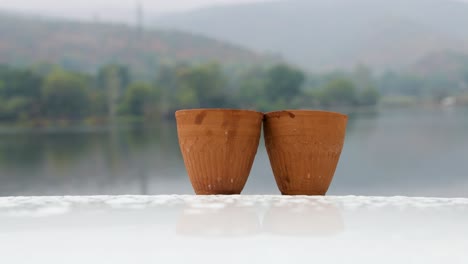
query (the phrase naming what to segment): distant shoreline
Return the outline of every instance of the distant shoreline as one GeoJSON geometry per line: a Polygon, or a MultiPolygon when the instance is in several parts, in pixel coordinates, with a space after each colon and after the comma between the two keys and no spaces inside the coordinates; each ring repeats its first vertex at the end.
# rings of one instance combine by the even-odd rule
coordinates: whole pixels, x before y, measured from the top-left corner
{"type": "MultiPolygon", "coordinates": [[[[166,118],[162,117],[156,118],[132,117],[119,117],[115,123],[108,122],[108,118],[98,118],[92,117],[80,120],[69,120],[65,119],[55,120],[47,119],[19,121],[15,122],[0,122],[0,133],[20,131],[59,131],[63,130],[86,131],[107,131],[117,128],[121,129],[138,127],[147,128],[159,128],[162,126],[175,125],[175,122],[170,115],[166,115],[166,118]]],[[[400,105],[386,105],[382,103],[374,107],[344,107],[322,108],[301,108],[303,109],[336,111],[347,114],[351,116],[358,115],[374,115],[380,112],[409,109],[430,110],[438,110],[443,111],[447,109],[468,109],[468,105],[456,105],[448,107],[431,102],[419,102],[419,103],[400,105]]]]}

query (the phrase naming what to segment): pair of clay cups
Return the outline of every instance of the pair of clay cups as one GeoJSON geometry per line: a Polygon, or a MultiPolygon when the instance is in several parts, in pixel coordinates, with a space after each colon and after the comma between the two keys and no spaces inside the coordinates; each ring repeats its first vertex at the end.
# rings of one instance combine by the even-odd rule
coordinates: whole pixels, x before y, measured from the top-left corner
{"type": "Polygon", "coordinates": [[[341,154],[345,136],[347,120],[347,116],[339,113],[323,111],[303,110],[289,110],[265,113],[247,110],[221,109],[193,109],[176,111],[177,130],[180,148],[189,177],[196,194],[202,195],[217,194],[240,194],[248,178],[257,151],[263,123],[265,143],[277,185],[283,195],[325,195],[330,185],[341,154]]]}

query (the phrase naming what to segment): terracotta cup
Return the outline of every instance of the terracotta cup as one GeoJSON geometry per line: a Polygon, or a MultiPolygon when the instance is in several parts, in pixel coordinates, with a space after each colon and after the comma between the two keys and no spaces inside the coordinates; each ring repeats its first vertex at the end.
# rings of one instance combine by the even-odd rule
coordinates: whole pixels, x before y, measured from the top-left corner
{"type": "Polygon", "coordinates": [[[300,110],[289,110],[285,111],[272,112],[265,114],[264,128],[265,142],[270,161],[277,184],[282,194],[287,195],[325,195],[333,178],[337,166],[344,142],[347,122],[347,116],[339,113],[322,111],[300,110]]]}
{"type": "Polygon", "coordinates": [[[240,194],[248,178],[258,147],[263,117],[263,113],[245,110],[219,109],[194,109],[176,111],[177,128],[179,144],[187,171],[191,182],[196,194],[202,195],[217,194],[240,194]]]}

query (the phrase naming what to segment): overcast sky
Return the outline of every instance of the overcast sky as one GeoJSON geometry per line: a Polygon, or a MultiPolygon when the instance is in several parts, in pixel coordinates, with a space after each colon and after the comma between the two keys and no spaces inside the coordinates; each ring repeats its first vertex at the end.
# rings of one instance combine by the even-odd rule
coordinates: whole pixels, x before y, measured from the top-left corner
{"type": "Polygon", "coordinates": [[[261,0],[0,0],[0,8],[4,9],[23,10],[38,10],[42,11],[51,10],[75,9],[88,10],[92,10],[104,8],[121,9],[126,9],[133,8],[136,4],[138,2],[142,3],[145,8],[154,12],[168,12],[205,6],[230,3],[250,2],[263,1],[261,0]]]}
{"type": "MultiPolygon", "coordinates": [[[[138,2],[142,4],[144,8],[146,16],[145,18],[152,17],[151,15],[168,13],[215,5],[255,2],[268,1],[275,1],[273,0],[0,0],[0,9],[4,9],[12,11],[18,11],[43,15],[55,16],[76,19],[94,19],[124,21],[133,21],[136,7],[138,2]]],[[[461,1],[468,1],[468,0],[458,0],[461,1]]]]}
{"type": "MultiPolygon", "coordinates": [[[[4,9],[27,10],[50,10],[67,8],[68,9],[90,9],[103,8],[124,9],[130,8],[136,5],[137,2],[141,2],[146,8],[155,11],[164,12],[190,9],[198,7],[221,4],[234,3],[268,1],[269,0],[0,0],[0,8],[4,9]]],[[[468,0],[460,0],[463,1],[468,1],[468,0]]]]}
{"type": "Polygon", "coordinates": [[[196,8],[216,5],[268,1],[270,0],[0,0],[0,10],[16,11],[49,16],[83,20],[96,19],[107,21],[120,21],[133,22],[136,8],[138,2],[142,4],[146,15],[145,20],[156,14],[162,14],[188,10],[196,8]]]}

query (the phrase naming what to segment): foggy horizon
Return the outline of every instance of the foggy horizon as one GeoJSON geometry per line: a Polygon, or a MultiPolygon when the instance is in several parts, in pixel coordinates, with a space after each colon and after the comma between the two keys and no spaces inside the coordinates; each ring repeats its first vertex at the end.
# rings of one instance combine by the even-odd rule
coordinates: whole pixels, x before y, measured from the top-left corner
{"type": "MultiPolygon", "coordinates": [[[[226,5],[232,5],[264,2],[287,1],[289,0],[180,0],[176,2],[161,0],[121,0],[117,2],[109,0],[71,0],[66,2],[57,0],[44,0],[31,2],[30,0],[18,0],[16,1],[6,1],[0,2],[0,11],[4,11],[18,13],[23,13],[27,15],[36,15],[77,20],[96,20],[112,22],[121,22],[130,23],[134,21],[135,11],[139,3],[143,7],[145,15],[149,16],[160,15],[167,15],[194,10],[195,9],[226,5]]],[[[468,0],[440,0],[444,1],[464,2],[468,3],[468,0]]]]}
{"type": "MultiPolygon", "coordinates": [[[[156,0],[152,1],[148,0],[122,0],[118,2],[107,0],[99,0],[95,1],[87,0],[73,0],[65,2],[57,0],[44,0],[31,3],[31,0],[17,0],[19,1],[4,2],[0,2],[0,10],[19,12],[55,14],[55,12],[61,12],[65,10],[72,10],[79,14],[71,14],[72,16],[89,12],[91,16],[97,14],[106,18],[105,9],[107,9],[119,13],[134,9],[139,3],[144,7],[145,11],[155,14],[159,14],[184,11],[200,8],[219,5],[248,3],[272,1],[275,0],[182,0],[175,2],[171,2],[163,0],[156,0]]],[[[65,14],[56,13],[62,16],[65,14]]]]}

